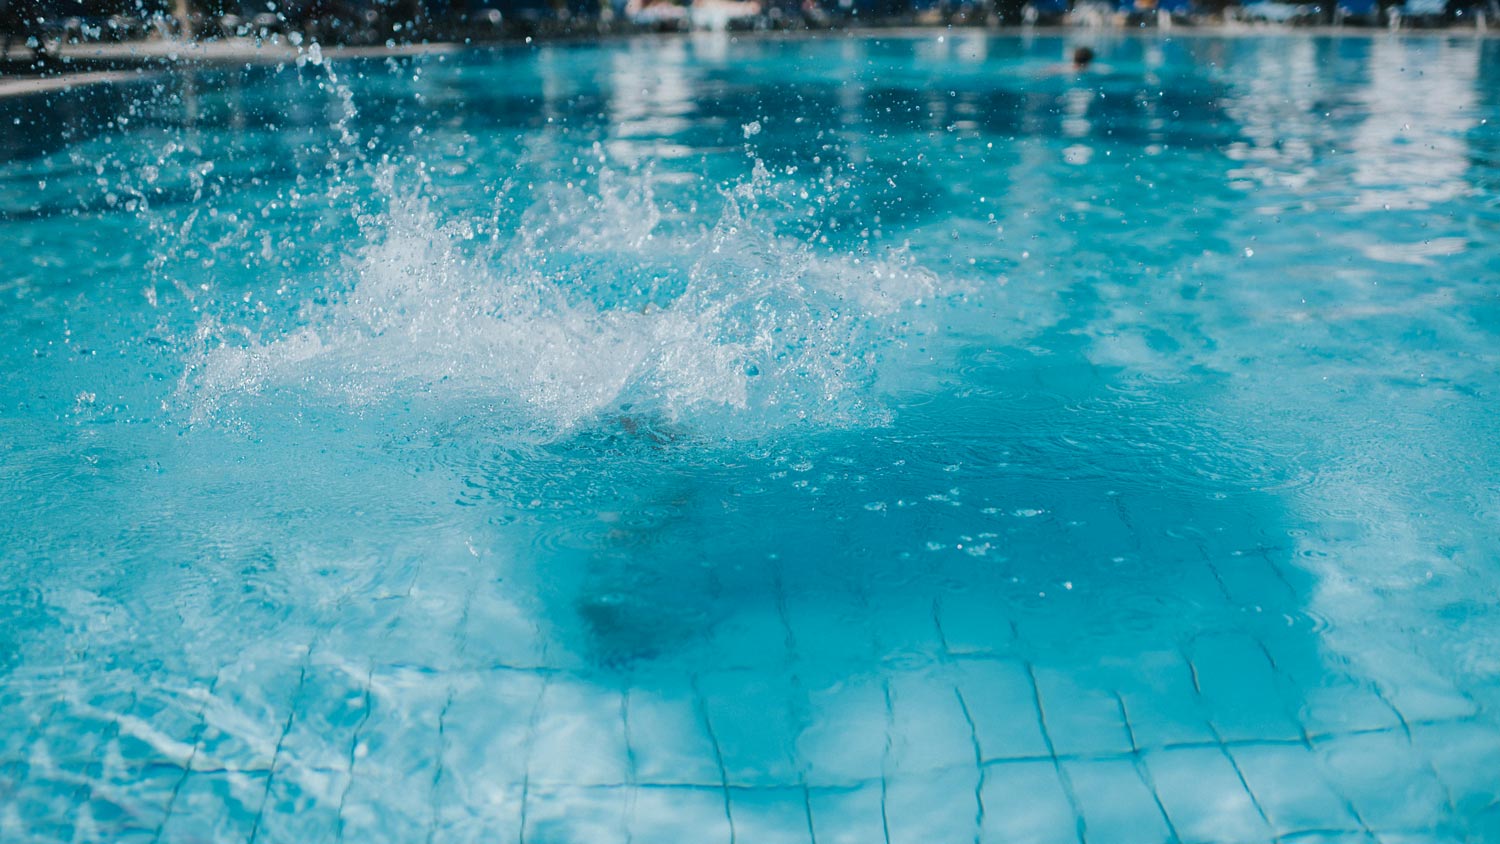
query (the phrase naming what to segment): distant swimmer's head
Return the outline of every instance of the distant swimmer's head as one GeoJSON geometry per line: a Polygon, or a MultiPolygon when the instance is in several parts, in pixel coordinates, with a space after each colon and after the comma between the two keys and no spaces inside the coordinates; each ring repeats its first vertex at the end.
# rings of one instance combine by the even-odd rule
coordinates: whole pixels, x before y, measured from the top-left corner
{"type": "Polygon", "coordinates": [[[1073,69],[1079,71],[1086,70],[1093,61],[1095,57],[1095,52],[1089,46],[1080,46],[1075,49],[1072,56],[1072,63],[1073,69]]]}

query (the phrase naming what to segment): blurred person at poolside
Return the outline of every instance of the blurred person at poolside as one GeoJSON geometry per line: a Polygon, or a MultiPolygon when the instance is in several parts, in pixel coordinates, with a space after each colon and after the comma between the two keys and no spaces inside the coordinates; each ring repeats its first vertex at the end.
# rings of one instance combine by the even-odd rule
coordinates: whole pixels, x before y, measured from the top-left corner
{"type": "Polygon", "coordinates": [[[33,68],[40,70],[45,66],[48,56],[44,35],[40,25],[45,12],[37,0],[0,0],[0,37],[4,44],[0,46],[0,57],[10,61],[13,43],[18,40],[28,46],[33,68]]]}
{"type": "Polygon", "coordinates": [[[1072,51],[1070,62],[1051,64],[1043,71],[1043,75],[1079,75],[1095,73],[1107,74],[1112,70],[1109,66],[1095,63],[1096,53],[1090,46],[1079,46],[1072,51]]]}
{"type": "Polygon", "coordinates": [[[763,12],[761,5],[757,0],[691,0],[690,8],[691,20],[696,28],[723,31],[736,26],[746,26],[763,12]]]}
{"type": "Polygon", "coordinates": [[[670,0],[628,0],[625,9],[625,16],[634,24],[661,29],[673,29],[686,24],[688,12],[686,7],[670,0]]]}

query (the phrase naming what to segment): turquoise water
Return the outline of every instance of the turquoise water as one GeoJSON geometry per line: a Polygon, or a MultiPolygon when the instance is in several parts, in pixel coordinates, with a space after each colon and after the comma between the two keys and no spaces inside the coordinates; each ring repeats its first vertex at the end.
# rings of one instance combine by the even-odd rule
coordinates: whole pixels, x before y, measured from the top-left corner
{"type": "Polygon", "coordinates": [[[1057,842],[1500,842],[1500,495],[1499,485],[1500,41],[1458,37],[1090,37],[1107,69],[1083,78],[1054,70],[1077,40],[932,33],[883,39],[646,41],[510,49],[183,72],[100,89],[0,101],[0,597],[0,840],[144,842],[1057,842]]]}

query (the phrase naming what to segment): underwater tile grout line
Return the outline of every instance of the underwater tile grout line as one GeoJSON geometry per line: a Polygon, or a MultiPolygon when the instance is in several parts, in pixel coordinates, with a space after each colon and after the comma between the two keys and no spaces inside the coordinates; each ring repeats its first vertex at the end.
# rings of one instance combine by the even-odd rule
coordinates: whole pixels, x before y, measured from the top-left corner
{"type": "MultiPolygon", "coordinates": [[[[456,687],[450,679],[447,686],[444,704],[438,716],[437,728],[438,736],[438,751],[428,798],[431,810],[431,816],[427,836],[428,844],[435,842],[440,831],[441,809],[439,788],[446,772],[445,759],[448,750],[447,735],[447,718],[456,698],[456,687]]],[[[462,605],[455,629],[456,646],[455,653],[459,660],[463,658],[468,647],[469,622],[473,599],[477,589],[476,580],[485,563],[484,555],[475,550],[471,542],[466,539],[465,546],[474,559],[467,578],[468,583],[463,593],[462,605]]]]}
{"type": "Polygon", "coordinates": [[[880,688],[884,710],[884,725],[879,777],[880,795],[880,815],[883,844],[891,844],[890,821],[888,809],[890,772],[889,771],[895,716],[889,677],[881,677],[880,688]]]}
{"type": "Polygon", "coordinates": [[[249,844],[254,844],[260,831],[272,790],[285,741],[293,726],[306,682],[306,673],[316,641],[306,648],[303,663],[299,671],[297,683],[291,697],[285,722],[278,735],[266,775],[266,781],[250,832],[249,844]]]}
{"type": "Polygon", "coordinates": [[[639,784],[638,759],[631,733],[629,713],[630,689],[627,685],[620,693],[620,721],[625,750],[627,779],[624,785],[628,792],[628,800],[625,812],[626,822],[625,835],[626,844],[634,844],[633,824],[629,821],[634,818],[637,808],[636,803],[639,784]]]}
{"type": "Polygon", "coordinates": [[[440,821],[439,787],[442,782],[445,770],[444,759],[448,747],[446,737],[446,722],[454,700],[454,690],[450,684],[443,708],[438,715],[438,751],[435,757],[434,771],[428,799],[431,807],[431,816],[427,839],[428,844],[433,844],[437,838],[440,821]]]}
{"type": "Polygon", "coordinates": [[[690,679],[690,687],[693,694],[695,713],[705,731],[713,751],[713,758],[718,770],[719,778],[718,787],[723,799],[723,811],[729,830],[729,844],[735,844],[735,831],[730,794],[730,785],[722,748],[717,738],[705,698],[701,690],[698,677],[695,673],[690,679]]]}
{"type": "MultiPolygon", "coordinates": [[[[1041,762],[1125,762],[1152,755],[1177,751],[1247,748],[1305,748],[1300,739],[1245,739],[1235,740],[1171,743],[1116,753],[1064,753],[1024,756],[990,757],[979,762],[979,768],[1024,766],[1041,762]]],[[[648,789],[672,789],[721,791],[725,788],[747,792],[784,790],[787,786],[777,785],[721,785],[717,783],[659,782],[642,781],[633,785],[648,789]]],[[[1342,739],[1375,736],[1395,736],[1401,734],[1398,728],[1371,728],[1334,733],[1318,734],[1313,737],[1314,746],[1342,739]]],[[[844,792],[853,791],[880,782],[878,776],[835,784],[807,786],[812,792],[844,792]]],[[[1416,722],[1419,727],[1453,726],[1473,723],[1473,719],[1457,719],[1416,722]]],[[[609,790],[632,786],[628,779],[612,783],[597,783],[578,787],[582,789],[609,790]]],[[[193,768],[197,772],[218,773],[260,772],[265,769],[224,767],[220,768],[193,768]]],[[[971,770],[967,762],[932,770],[938,772],[971,770]]],[[[312,767],[307,770],[337,774],[342,769],[312,767]]],[[[546,787],[566,785],[566,781],[536,781],[546,787]]]]}
{"type": "Polygon", "coordinates": [[[816,824],[812,807],[810,788],[805,781],[802,784],[803,806],[807,823],[807,830],[809,838],[809,844],[817,844],[816,824]]]}
{"type": "Polygon", "coordinates": [[[523,748],[525,763],[520,802],[520,819],[517,832],[519,844],[525,844],[532,784],[531,778],[532,760],[538,726],[542,713],[542,702],[545,697],[550,678],[544,676],[538,690],[537,695],[531,706],[523,748]]]}
{"type": "Polygon", "coordinates": [[[1115,690],[1114,697],[1119,709],[1122,721],[1129,737],[1133,764],[1136,773],[1150,793],[1156,808],[1169,834],[1169,840],[1181,841],[1182,837],[1161,799],[1157,786],[1146,764],[1124,698],[1115,690]]]}
{"type": "Polygon", "coordinates": [[[1223,750],[1222,755],[1228,762],[1235,775],[1240,788],[1247,795],[1259,821],[1268,830],[1274,830],[1275,826],[1271,820],[1260,800],[1249,787],[1237,762],[1227,751],[1223,750]]]}
{"type": "Polygon", "coordinates": [[[345,820],[344,816],[349,794],[353,787],[362,734],[373,710],[373,687],[374,667],[373,660],[364,678],[362,695],[361,714],[352,731],[347,756],[346,782],[341,790],[335,817],[335,841],[341,843],[343,839],[345,820]]]}
{"type": "Polygon", "coordinates": [[[977,728],[961,689],[955,686],[953,690],[964,718],[974,750],[974,765],[978,774],[974,792],[976,808],[975,822],[976,832],[976,844],[982,837],[985,809],[983,794],[985,783],[985,769],[982,750],[979,741],[977,728]]]}
{"type": "Polygon", "coordinates": [[[206,715],[208,707],[212,701],[213,692],[220,679],[220,675],[216,674],[207,687],[203,702],[198,710],[192,737],[193,744],[188,756],[182,767],[181,775],[175,780],[162,813],[162,818],[152,835],[153,844],[160,842],[166,825],[171,819],[174,807],[183,786],[192,772],[201,746],[203,733],[206,728],[206,715]]]}
{"type": "MultiPolygon", "coordinates": [[[[1102,760],[1122,760],[1156,752],[1223,747],[1301,747],[1311,750],[1320,744],[1342,738],[1377,735],[1399,735],[1409,742],[1412,737],[1412,728],[1477,723],[1473,715],[1413,720],[1400,719],[1393,727],[1375,727],[1307,732],[1296,738],[1217,739],[1213,741],[1179,741],[1140,746],[1120,753],[1065,753],[1053,752],[1035,757],[1026,755],[982,758],[981,763],[986,766],[1054,760],[1075,761],[1102,760]]],[[[1026,664],[1020,659],[973,654],[958,654],[951,658],[957,661],[966,661],[1026,664]]],[[[535,671],[505,667],[503,671],[536,676],[545,680],[565,675],[569,672],[535,671]]],[[[695,788],[751,788],[750,786],[702,783],[683,786],[695,788]]],[[[846,787],[857,787],[862,782],[873,782],[874,778],[853,783],[846,787]]],[[[1112,697],[1123,710],[1123,702],[1112,692],[1112,697]]],[[[962,701],[962,691],[954,687],[954,691],[962,701]]],[[[587,679],[593,675],[579,675],[579,679],[587,679]]],[[[1043,710],[1037,709],[1039,718],[1044,717],[1043,710]]],[[[375,669],[371,668],[368,676],[373,678],[375,669]]],[[[257,770],[226,768],[220,770],[257,770]]],[[[641,783],[648,786],[668,784],[641,783]]],[[[617,787],[627,782],[606,787],[617,787]]]]}
{"type": "Polygon", "coordinates": [[[1057,776],[1074,817],[1077,837],[1082,844],[1088,844],[1085,826],[1085,819],[1070,777],[1062,765],[1062,761],[1057,752],[1048,726],[1040,689],[1033,664],[1028,660],[1023,663],[1029,683],[1033,705],[1047,753],[1047,759],[1051,764],[1057,776]]]}

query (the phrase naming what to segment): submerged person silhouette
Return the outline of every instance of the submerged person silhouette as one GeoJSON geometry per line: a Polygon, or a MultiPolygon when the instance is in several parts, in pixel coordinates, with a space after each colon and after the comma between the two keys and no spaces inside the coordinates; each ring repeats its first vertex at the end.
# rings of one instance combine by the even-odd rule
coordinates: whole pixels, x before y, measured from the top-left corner
{"type": "Polygon", "coordinates": [[[1072,69],[1076,72],[1083,72],[1087,70],[1095,57],[1094,51],[1089,46],[1080,46],[1074,50],[1072,57],[1072,69]]]}

